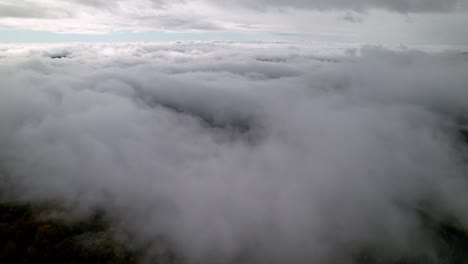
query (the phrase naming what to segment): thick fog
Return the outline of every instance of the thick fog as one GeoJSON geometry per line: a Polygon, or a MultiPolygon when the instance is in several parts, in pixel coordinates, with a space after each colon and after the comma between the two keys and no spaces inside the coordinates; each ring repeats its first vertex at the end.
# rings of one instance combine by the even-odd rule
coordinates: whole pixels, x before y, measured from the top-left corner
{"type": "Polygon", "coordinates": [[[463,228],[468,228],[466,145],[460,131],[468,128],[468,55],[465,49],[362,47],[358,45],[331,45],[275,43],[184,42],[180,43],[34,45],[4,45],[0,47],[0,168],[4,196],[24,201],[58,203],[75,214],[85,216],[97,209],[104,210],[117,234],[127,234],[130,245],[150,245],[147,254],[164,244],[191,263],[350,263],[352,254],[366,248],[372,248],[389,257],[432,250],[432,244],[418,214],[423,210],[439,218],[453,219],[463,228]]]}

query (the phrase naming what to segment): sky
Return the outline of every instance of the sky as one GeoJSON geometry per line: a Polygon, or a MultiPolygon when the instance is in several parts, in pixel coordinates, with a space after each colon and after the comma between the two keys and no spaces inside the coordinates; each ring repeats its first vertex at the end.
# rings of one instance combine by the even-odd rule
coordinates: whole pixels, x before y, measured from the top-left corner
{"type": "Polygon", "coordinates": [[[255,1],[239,0],[118,0],[114,1],[90,0],[0,0],[0,42],[82,42],[177,40],[274,41],[309,40],[331,42],[392,44],[429,44],[468,45],[468,0],[329,0],[259,0],[255,1]]]}

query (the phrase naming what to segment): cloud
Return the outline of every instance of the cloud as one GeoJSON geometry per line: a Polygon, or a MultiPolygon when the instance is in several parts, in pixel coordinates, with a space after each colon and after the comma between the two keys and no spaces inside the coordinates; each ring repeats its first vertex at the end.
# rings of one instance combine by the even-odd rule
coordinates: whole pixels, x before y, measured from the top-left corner
{"type": "MultiPolygon", "coordinates": [[[[466,6],[466,0],[448,0],[444,1],[432,0],[401,0],[397,1],[389,0],[355,0],[351,1],[341,0],[334,0],[330,1],[320,0],[291,0],[293,1],[277,0],[268,1],[266,0],[255,1],[237,0],[227,0],[220,3],[229,4],[241,4],[260,9],[266,9],[278,7],[306,8],[320,10],[346,10],[362,12],[366,10],[375,8],[388,10],[405,13],[436,12],[452,12],[466,6]]],[[[97,7],[109,6],[116,4],[113,2],[109,2],[98,0],[73,0],[76,2],[97,7]]],[[[176,4],[182,4],[186,1],[179,0],[175,1],[159,0],[148,1],[159,7],[176,4]]],[[[199,5],[210,1],[199,1],[199,5]]],[[[126,2],[121,0],[119,2],[126,2]]]]}
{"type": "Polygon", "coordinates": [[[72,1],[80,4],[87,5],[95,7],[100,7],[114,5],[120,1],[114,1],[112,2],[100,0],[72,0],[72,1]]]}
{"type": "Polygon", "coordinates": [[[334,0],[330,1],[320,0],[294,0],[290,1],[278,0],[266,1],[268,0],[254,1],[256,2],[240,0],[238,1],[227,1],[233,3],[242,3],[256,8],[265,9],[279,7],[308,8],[322,10],[351,10],[361,12],[370,9],[376,8],[385,9],[398,12],[407,13],[434,12],[451,12],[456,10],[462,6],[466,6],[466,0],[449,0],[445,1],[431,0],[401,0],[397,1],[391,0],[354,0],[350,1],[342,0],[334,0]]]}
{"type": "MultiPolygon", "coordinates": [[[[127,3],[131,1],[126,0],[116,0],[112,1],[98,0],[71,0],[71,2],[74,2],[83,5],[99,8],[111,9],[118,6],[119,4],[127,2],[127,3]]],[[[136,2],[145,3],[149,3],[153,5],[153,7],[161,8],[170,4],[177,4],[185,2],[184,0],[151,0],[141,1],[142,0],[136,2]]]]}
{"type": "Polygon", "coordinates": [[[143,16],[135,17],[135,20],[140,20],[141,24],[150,27],[157,27],[162,30],[172,31],[197,30],[204,30],[208,31],[215,30],[223,30],[223,27],[219,25],[212,21],[208,21],[208,20],[204,18],[191,15],[187,16],[180,16],[162,15],[157,16],[143,16]]]}
{"type": "Polygon", "coordinates": [[[363,21],[363,17],[351,12],[347,12],[339,18],[343,19],[341,20],[347,21],[353,23],[359,23],[363,21]]]}
{"type": "Polygon", "coordinates": [[[0,92],[0,165],[3,181],[9,184],[2,192],[21,200],[39,202],[58,202],[76,214],[85,214],[97,208],[103,209],[111,220],[113,229],[131,234],[131,245],[149,244],[155,247],[164,242],[191,263],[230,263],[236,259],[246,263],[348,263],[355,253],[372,246],[392,257],[431,252],[434,246],[416,212],[421,208],[443,218],[456,219],[464,229],[468,226],[468,212],[466,208],[466,148],[459,135],[462,119],[468,117],[467,84],[468,57],[460,51],[393,50],[379,47],[343,46],[315,46],[310,44],[193,42],[175,43],[88,44],[30,46],[10,45],[0,49],[2,88],[0,92]]]}
{"type": "Polygon", "coordinates": [[[57,18],[61,18],[70,16],[70,13],[62,9],[56,9],[52,10],[48,9],[41,5],[34,3],[22,2],[18,3],[17,1],[11,1],[7,0],[0,3],[0,18],[57,18]]]}
{"type": "Polygon", "coordinates": [[[114,11],[118,10],[119,4],[123,1],[121,0],[108,1],[102,0],[71,0],[68,2],[77,4],[77,6],[78,10],[84,7],[86,8],[90,8],[99,10],[114,11]]]}
{"type": "Polygon", "coordinates": [[[24,4],[8,1],[4,4],[0,4],[0,27],[49,31],[73,33],[141,32],[146,31],[179,32],[202,31],[224,30],[226,23],[206,13],[204,8],[206,4],[194,3],[188,3],[184,1],[150,0],[123,1],[78,0],[66,1],[49,0],[43,1],[32,0],[24,4]],[[62,18],[61,23],[56,22],[56,18],[62,18]]]}
{"type": "MultiPolygon", "coordinates": [[[[276,0],[271,1],[263,0],[258,1],[234,0],[215,1],[209,0],[186,1],[180,0],[138,0],[132,1],[124,0],[112,1],[90,0],[72,0],[68,1],[50,0],[30,0],[22,2],[7,0],[0,3],[0,27],[18,29],[41,30],[59,32],[92,32],[96,33],[158,31],[168,32],[209,31],[249,32],[305,34],[322,35],[326,33],[338,35],[355,35],[367,30],[375,30],[375,22],[355,23],[354,28],[343,24],[343,19],[336,19],[341,13],[345,13],[345,21],[361,21],[356,14],[350,18],[349,14],[361,13],[372,17],[385,27],[407,21],[400,14],[411,14],[418,17],[424,25],[420,31],[427,30],[427,25],[435,19],[440,19],[441,29],[454,28],[454,22],[464,26],[467,0],[448,0],[444,1],[432,0],[381,0],[377,1],[363,0],[346,1],[342,0],[325,1],[321,0],[294,0],[290,1],[276,0]],[[57,18],[63,18],[59,23],[55,22],[57,18]]],[[[403,37],[414,33],[403,32],[403,37]]],[[[407,22],[405,27],[412,27],[407,22]]]]}

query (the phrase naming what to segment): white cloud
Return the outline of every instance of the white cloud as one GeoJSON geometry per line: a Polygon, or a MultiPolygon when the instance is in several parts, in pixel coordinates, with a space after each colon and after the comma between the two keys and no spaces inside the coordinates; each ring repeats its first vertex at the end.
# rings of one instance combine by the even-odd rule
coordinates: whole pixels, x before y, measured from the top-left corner
{"type": "Polygon", "coordinates": [[[0,92],[0,165],[11,188],[4,190],[15,197],[29,201],[60,201],[79,214],[97,207],[103,208],[113,221],[114,227],[132,234],[136,242],[155,242],[163,236],[181,254],[193,261],[223,263],[239,257],[255,263],[280,263],[341,262],[354,252],[371,244],[391,255],[406,255],[408,249],[431,250],[414,209],[424,204],[436,215],[454,217],[464,228],[468,227],[466,164],[461,162],[466,152],[458,137],[459,121],[468,116],[468,95],[467,84],[468,57],[460,51],[392,50],[378,47],[342,46],[318,46],[310,44],[190,42],[185,43],[127,44],[88,44],[29,46],[2,46],[0,50],[2,88],[0,92]]]}

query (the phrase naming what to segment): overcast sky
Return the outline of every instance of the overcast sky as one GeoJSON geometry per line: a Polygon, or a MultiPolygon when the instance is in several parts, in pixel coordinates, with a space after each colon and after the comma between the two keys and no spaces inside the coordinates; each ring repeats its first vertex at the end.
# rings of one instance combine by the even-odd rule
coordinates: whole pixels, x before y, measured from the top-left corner
{"type": "Polygon", "coordinates": [[[291,40],[300,39],[351,42],[406,44],[468,44],[468,0],[259,0],[255,1],[247,0],[117,0],[113,1],[95,0],[0,0],[0,41],[12,42],[33,41],[97,41],[120,40],[124,41],[141,40],[184,39],[255,40],[291,40]]]}

